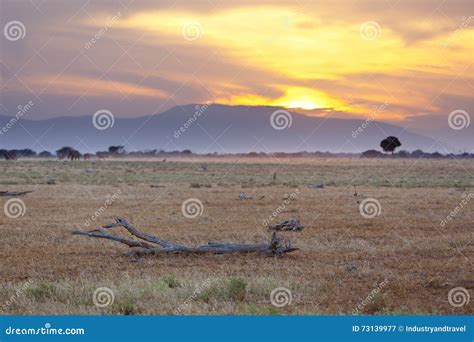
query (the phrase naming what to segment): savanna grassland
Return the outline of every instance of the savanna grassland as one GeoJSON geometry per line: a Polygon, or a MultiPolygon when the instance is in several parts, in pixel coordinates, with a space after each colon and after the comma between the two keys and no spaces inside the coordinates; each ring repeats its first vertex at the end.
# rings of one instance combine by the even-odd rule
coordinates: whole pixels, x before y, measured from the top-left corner
{"type": "MultiPolygon", "coordinates": [[[[436,160],[289,159],[221,158],[196,159],[78,161],[34,160],[0,161],[0,191],[35,191],[21,197],[25,209],[22,216],[11,218],[0,210],[0,308],[4,314],[175,314],[178,307],[181,314],[276,314],[352,314],[357,309],[359,314],[473,314],[473,298],[468,305],[454,307],[447,300],[451,288],[462,287],[474,293],[474,196],[474,161],[436,160]],[[125,218],[142,230],[169,240],[194,245],[215,241],[256,243],[269,241],[270,234],[264,222],[267,218],[272,224],[296,216],[305,226],[304,231],[283,233],[299,250],[280,257],[267,257],[256,255],[173,255],[133,258],[122,256],[128,247],[112,241],[70,235],[74,228],[87,229],[113,222],[115,217],[125,218]],[[115,295],[113,304],[99,309],[93,302],[93,293],[99,287],[109,287],[115,295]],[[279,308],[271,304],[270,293],[279,286],[291,290],[292,299],[290,304],[279,308]],[[187,219],[182,212],[182,203],[189,198],[199,199],[203,205],[202,215],[187,219]],[[368,197],[380,202],[380,215],[367,219],[360,214],[359,205],[368,197]],[[442,220],[455,210],[453,218],[442,225],[442,220]],[[249,199],[239,200],[239,192],[244,192],[249,199]]],[[[130,237],[128,233],[114,227],[114,233],[130,237]]],[[[0,197],[2,207],[12,197],[0,197]]]]}

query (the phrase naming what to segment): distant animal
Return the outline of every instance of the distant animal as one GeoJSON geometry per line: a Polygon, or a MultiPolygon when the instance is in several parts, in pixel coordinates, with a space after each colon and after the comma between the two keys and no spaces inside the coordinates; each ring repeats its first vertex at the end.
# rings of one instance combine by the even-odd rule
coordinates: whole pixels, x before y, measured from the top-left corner
{"type": "Polygon", "coordinates": [[[83,156],[83,159],[86,160],[90,160],[93,156],[93,155],[89,153],[85,153],[83,156]]]}
{"type": "Polygon", "coordinates": [[[207,171],[208,169],[208,165],[206,163],[202,163],[201,165],[201,169],[204,171],[207,171]]]}
{"type": "Polygon", "coordinates": [[[81,155],[81,153],[79,151],[72,149],[68,152],[67,158],[71,160],[71,161],[78,160],[80,159],[81,155]]]}
{"type": "Polygon", "coordinates": [[[4,149],[0,150],[0,158],[2,158],[2,157],[6,160],[16,160],[18,157],[18,155],[15,150],[2,150],[4,149]]]}
{"type": "Polygon", "coordinates": [[[162,162],[166,162],[166,158],[165,157],[162,161],[162,162]]]}
{"type": "Polygon", "coordinates": [[[66,146],[56,151],[56,154],[59,160],[62,160],[66,158],[69,158],[69,152],[72,150],[74,150],[70,147],[66,146]]]}

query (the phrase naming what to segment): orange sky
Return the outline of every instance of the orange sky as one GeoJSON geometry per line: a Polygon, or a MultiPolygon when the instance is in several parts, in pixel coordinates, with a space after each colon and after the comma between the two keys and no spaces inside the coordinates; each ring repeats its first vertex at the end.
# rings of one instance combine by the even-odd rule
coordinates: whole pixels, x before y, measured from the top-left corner
{"type": "MultiPolygon", "coordinates": [[[[401,122],[427,116],[442,116],[457,108],[471,109],[473,105],[474,5],[471,1],[442,2],[429,0],[381,2],[364,0],[354,1],[265,1],[217,2],[197,2],[190,5],[182,1],[136,1],[126,8],[118,2],[84,4],[74,1],[67,5],[57,2],[48,11],[47,4],[37,12],[21,18],[27,28],[27,37],[20,42],[2,41],[3,92],[19,103],[30,97],[47,97],[44,116],[89,114],[102,100],[122,116],[146,115],[178,104],[213,102],[227,104],[270,105],[308,109],[312,115],[334,114],[340,117],[368,117],[381,103],[389,104],[378,120],[401,122]]],[[[5,19],[12,17],[7,13],[19,13],[21,7],[29,4],[5,4],[5,19]]]]}

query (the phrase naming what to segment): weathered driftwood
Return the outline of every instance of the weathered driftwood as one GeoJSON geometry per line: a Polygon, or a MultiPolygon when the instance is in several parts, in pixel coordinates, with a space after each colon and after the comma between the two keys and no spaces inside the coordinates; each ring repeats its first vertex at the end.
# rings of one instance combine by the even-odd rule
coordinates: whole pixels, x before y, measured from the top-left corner
{"type": "Polygon", "coordinates": [[[84,235],[90,237],[107,239],[122,243],[133,249],[126,253],[126,255],[139,256],[150,254],[155,254],[155,255],[171,253],[210,254],[249,253],[259,253],[270,256],[276,256],[291,252],[299,249],[293,248],[288,240],[284,240],[274,232],[269,243],[257,244],[224,243],[216,242],[209,242],[205,245],[193,247],[164,240],[156,236],[145,233],[136,228],[125,219],[117,218],[115,222],[89,231],[75,230],[71,233],[74,235],[84,235]],[[121,227],[140,240],[132,239],[127,238],[109,233],[108,229],[115,227],[121,227]]]}
{"type": "Polygon", "coordinates": [[[0,191],[0,196],[21,196],[25,195],[29,193],[31,193],[34,191],[22,191],[18,192],[12,191],[0,191]]]}
{"type": "Polygon", "coordinates": [[[305,228],[304,227],[300,222],[299,220],[294,218],[290,218],[289,220],[276,224],[268,226],[270,230],[281,231],[301,231],[305,228]]]}

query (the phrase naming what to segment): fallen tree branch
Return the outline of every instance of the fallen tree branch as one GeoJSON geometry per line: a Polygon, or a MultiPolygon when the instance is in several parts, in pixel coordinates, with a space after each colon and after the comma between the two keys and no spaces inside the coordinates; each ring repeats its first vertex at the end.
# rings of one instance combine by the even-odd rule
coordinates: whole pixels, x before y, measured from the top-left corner
{"type": "Polygon", "coordinates": [[[0,196],[21,196],[25,195],[29,193],[31,193],[34,191],[22,191],[18,192],[12,191],[13,192],[7,191],[0,191],[0,196]]]}
{"type": "Polygon", "coordinates": [[[151,254],[156,255],[174,253],[205,254],[251,253],[258,253],[270,256],[276,256],[291,252],[299,249],[292,247],[289,241],[283,239],[274,232],[269,243],[255,244],[231,243],[209,242],[204,245],[193,247],[180,244],[164,240],[156,236],[145,233],[136,228],[124,219],[117,218],[115,222],[89,231],[75,230],[71,233],[74,235],[82,235],[95,238],[102,238],[122,243],[133,249],[124,255],[141,256],[151,254]],[[121,236],[109,233],[107,229],[115,227],[121,227],[140,240],[125,238],[121,236]]]}

